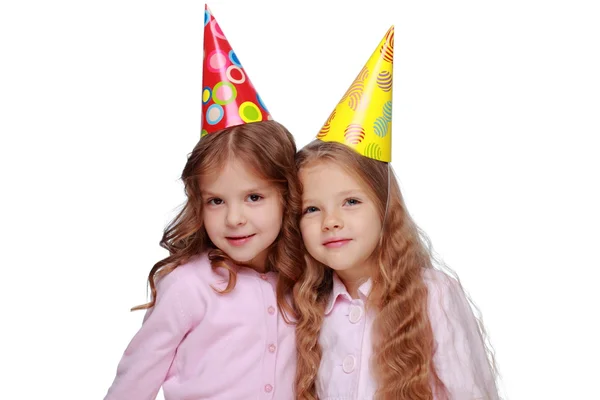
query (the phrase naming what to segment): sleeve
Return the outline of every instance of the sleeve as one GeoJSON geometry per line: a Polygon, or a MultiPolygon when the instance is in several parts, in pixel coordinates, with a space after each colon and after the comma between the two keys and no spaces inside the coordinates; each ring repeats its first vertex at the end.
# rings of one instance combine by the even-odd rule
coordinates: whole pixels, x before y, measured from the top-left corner
{"type": "Polygon", "coordinates": [[[460,284],[452,278],[441,272],[437,272],[435,277],[426,280],[429,290],[429,315],[436,345],[434,356],[434,363],[439,377],[447,389],[450,400],[499,400],[495,377],[495,373],[488,359],[483,339],[475,316],[460,284]]]}
{"type": "Polygon", "coordinates": [[[193,293],[189,280],[181,276],[179,267],[161,279],[157,285],[157,298],[154,306],[147,311],[140,329],[133,338],[126,349],[118,365],[116,376],[104,400],[154,400],[163,383],[173,361],[177,348],[185,336],[192,329],[192,311],[188,305],[199,305],[197,299],[191,300],[193,293]]]}

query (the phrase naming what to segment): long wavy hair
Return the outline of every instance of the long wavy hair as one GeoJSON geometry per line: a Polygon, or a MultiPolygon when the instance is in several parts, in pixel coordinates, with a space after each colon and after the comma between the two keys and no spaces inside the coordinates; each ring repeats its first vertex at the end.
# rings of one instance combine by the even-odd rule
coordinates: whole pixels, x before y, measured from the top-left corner
{"type": "Polygon", "coordinates": [[[241,161],[259,176],[275,185],[280,195],[283,206],[282,227],[278,236],[269,249],[266,261],[266,269],[279,272],[279,276],[276,288],[276,294],[279,308],[285,317],[296,314],[293,305],[286,301],[286,295],[291,293],[294,283],[299,277],[299,266],[303,263],[303,252],[301,236],[298,225],[301,205],[300,189],[294,157],[296,153],[296,146],[292,135],[284,126],[273,120],[234,126],[203,137],[189,155],[181,177],[187,198],[180,212],[166,228],[160,242],[161,247],[169,251],[169,256],[155,264],[148,275],[148,282],[151,293],[150,302],[133,308],[133,310],[146,309],[154,306],[156,297],[156,281],[197,255],[207,251],[213,269],[221,267],[228,271],[228,282],[226,288],[218,293],[225,294],[231,292],[236,284],[236,267],[232,260],[212,243],[203,224],[202,214],[203,204],[201,196],[201,178],[224,167],[227,161],[234,158],[241,161]]]}
{"type": "MultiPolygon", "coordinates": [[[[432,400],[434,392],[439,399],[447,398],[447,392],[437,373],[433,362],[434,338],[428,315],[428,291],[423,278],[423,268],[433,268],[433,258],[426,238],[414,223],[407,210],[396,179],[389,165],[363,156],[344,145],[316,140],[300,150],[296,158],[298,170],[317,163],[331,162],[341,166],[361,182],[375,202],[382,224],[382,232],[379,243],[372,256],[374,266],[370,274],[373,284],[366,306],[377,311],[373,326],[373,352],[372,367],[378,386],[377,399],[396,400],[432,400]]],[[[298,315],[296,331],[298,358],[296,380],[297,399],[316,399],[316,378],[322,354],[318,341],[326,303],[333,287],[333,270],[306,254],[306,266],[294,288],[294,299],[298,315]]]]}

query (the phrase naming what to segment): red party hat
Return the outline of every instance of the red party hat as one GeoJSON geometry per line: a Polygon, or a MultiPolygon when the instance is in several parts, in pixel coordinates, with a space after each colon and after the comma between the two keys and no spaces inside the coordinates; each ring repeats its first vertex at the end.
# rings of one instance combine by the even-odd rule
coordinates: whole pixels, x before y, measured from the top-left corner
{"type": "Polygon", "coordinates": [[[202,109],[202,118],[201,123],[202,137],[229,127],[254,122],[264,121],[272,119],[269,113],[246,73],[239,60],[208,7],[206,5],[204,21],[204,47],[202,109]]]}

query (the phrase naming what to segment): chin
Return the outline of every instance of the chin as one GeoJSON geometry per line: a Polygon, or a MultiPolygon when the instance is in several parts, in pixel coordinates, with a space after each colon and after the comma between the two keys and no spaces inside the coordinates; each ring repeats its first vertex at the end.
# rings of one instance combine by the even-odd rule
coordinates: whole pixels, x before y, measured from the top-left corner
{"type": "Polygon", "coordinates": [[[360,270],[360,266],[367,266],[366,261],[360,261],[354,259],[350,260],[345,260],[337,262],[334,260],[330,260],[331,262],[330,264],[326,264],[332,269],[339,272],[342,271],[353,270],[357,271],[360,270]]]}
{"type": "Polygon", "coordinates": [[[340,265],[330,265],[330,268],[335,271],[343,271],[351,268],[350,266],[340,265]]]}
{"type": "Polygon", "coordinates": [[[250,255],[244,254],[237,255],[233,253],[228,254],[236,261],[240,263],[248,263],[254,259],[257,255],[257,254],[250,255]]]}
{"type": "Polygon", "coordinates": [[[336,262],[336,260],[327,260],[329,261],[323,264],[330,266],[329,267],[332,269],[336,271],[342,271],[351,268],[353,264],[346,262],[336,262]]]}

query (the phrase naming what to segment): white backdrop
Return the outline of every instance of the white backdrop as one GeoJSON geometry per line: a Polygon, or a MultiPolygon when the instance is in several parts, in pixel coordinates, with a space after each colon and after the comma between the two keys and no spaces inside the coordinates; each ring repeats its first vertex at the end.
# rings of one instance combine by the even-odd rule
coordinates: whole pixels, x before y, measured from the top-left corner
{"type": "MultiPolygon", "coordinates": [[[[395,24],[394,141],[393,162],[411,213],[432,240],[436,250],[457,273],[481,310],[495,349],[507,398],[514,400],[592,398],[597,391],[598,321],[599,158],[600,104],[599,10],[596,2],[572,1],[360,1],[281,2],[214,0],[209,5],[273,116],[295,133],[299,147],[311,140],[391,24],[395,24]]],[[[0,6],[0,188],[2,288],[0,292],[1,321],[2,399],[100,399],[111,383],[122,352],[142,321],[143,312],[130,313],[128,308],[146,301],[146,275],[153,264],[166,255],[158,246],[162,231],[184,199],[179,175],[200,133],[203,3],[198,1],[57,1],[2,2],[0,6]]]]}

